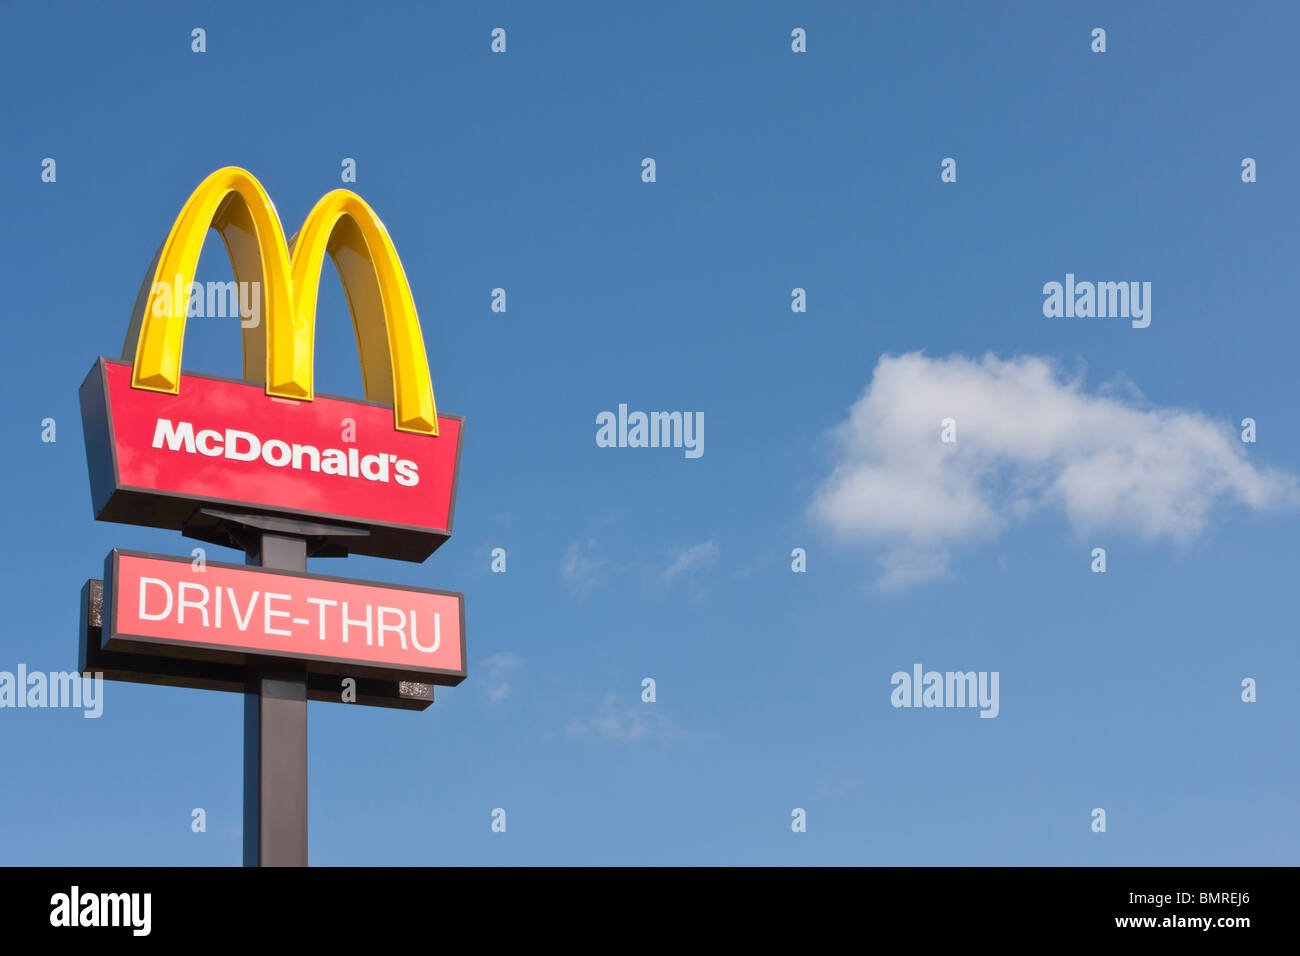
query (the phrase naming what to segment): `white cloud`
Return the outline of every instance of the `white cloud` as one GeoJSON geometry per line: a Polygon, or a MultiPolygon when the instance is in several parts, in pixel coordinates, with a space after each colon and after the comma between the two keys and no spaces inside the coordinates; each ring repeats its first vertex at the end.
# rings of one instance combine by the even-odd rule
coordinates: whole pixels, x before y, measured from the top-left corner
{"type": "Polygon", "coordinates": [[[584,544],[576,541],[570,546],[561,563],[561,575],[566,585],[574,595],[583,598],[589,594],[597,582],[599,572],[605,566],[605,561],[594,554],[596,542],[590,539],[584,544]]]}
{"type": "Polygon", "coordinates": [[[679,576],[694,570],[710,566],[716,562],[720,552],[720,548],[715,541],[709,540],[680,551],[671,565],[664,571],[663,578],[665,583],[670,583],[679,576]]]}
{"type": "Polygon", "coordinates": [[[1194,411],[1150,406],[1129,382],[1088,395],[1079,377],[1064,378],[1050,360],[1031,356],[1004,360],[989,354],[978,360],[956,355],[941,359],[911,353],[880,358],[869,386],[836,431],[836,465],[811,502],[810,513],[843,540],[875,547],[882,572],[876,586],[892,590],[944,574],[954,548],[997,538],[1010,524],[1044,508],[1060,508],[1079,532],[1118,527],[1147,537],[1187,542],[1203,532],[1213,508],[1233,501],[1252,509],[1297,506],[1300,496],[1294,474],[1251,465],[1234,428],[1194,411]],[[940,442],[941,420],[956,419],[956,443],[940,442]]]}
{"type": "Polygon", "coordinates": [[[513,689],[507,678],[510,673],[522,667],[523,661],[515,654],[508,652],[499,652],[483,660],[480,665],[483,669],[488,696],[491,703],[497,703],[506,699],[511,695],[513,689]]]}
{"type": "Polygon", "coordinates": [[[635,741],[656,738],[666,741],[680,735],[671,722],[659,709],[659,704],[638,701],[621,704],[615,694],[611,692],[606,695],[594,716],[588,721],[573,721],[566,730],[570,736],[581,738],[590,736],[607,741],[635,741]]]}

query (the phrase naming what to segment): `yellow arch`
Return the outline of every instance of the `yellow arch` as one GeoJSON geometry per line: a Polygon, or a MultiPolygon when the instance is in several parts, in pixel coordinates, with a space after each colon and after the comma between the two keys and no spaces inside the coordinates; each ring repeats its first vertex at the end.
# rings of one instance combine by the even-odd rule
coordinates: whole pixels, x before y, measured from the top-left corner
{"type": "Polygon", "coordinates": [[[437,434],[437,416],[423,341],[410,289],[398,256],[385,227],[365,201],[347,189],[332,190],[316,203],[292,243],[292,281],[295,294],[295,327],[302,324],[312,335],[321,272],[326,251],[333,259],[345,291],[353,321],[367,400],[395,405],[398,429],[437,434]]]}
{"type": "Polygon", "coordinates": [[[256,178],[243,169],[228,166],[209,175],[188,199],[158,253],[138,297],[122,357],[134,356],[132,386],[174,394],[178,393],[189,287],[208,228],[215,229],[223,238],[237,283],[261,281],[262,325],[243,329],[243,378],[265,386],[268,395],[310,401],[313,397],[313,355],[316,301],[324,255],[328,252],[336,264],[350,305],[367,399],[393,405],[397,429],[437,436],[437,414],[419,322],[401,262],[383,224],[362,198],[346,190],[333,190],[316,204],[294,241],[292,255],[274,206],[256,178]]]}

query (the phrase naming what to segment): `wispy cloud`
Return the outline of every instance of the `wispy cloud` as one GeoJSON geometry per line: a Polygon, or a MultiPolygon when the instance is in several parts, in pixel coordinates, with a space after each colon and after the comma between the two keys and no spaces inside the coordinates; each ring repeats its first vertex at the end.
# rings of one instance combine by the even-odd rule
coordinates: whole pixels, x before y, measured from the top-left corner
{"type": "Polygon", "coordinates": [[[483,660],[481,666],[489,700],[493,703],[504,701],[512,694],[513,688],[509,681],[509,676],[522,667],[523,661],[516,655],[510,652],[498,652],[483,660]]]}
{"type": "Polygon", "coordinates": [[[606,694],[593,717],[586,721],[573,721],[567,729],[569,735],[576,738],[591,738],[604,741],[636,741],[654,739],[668,741],[682,735],[669,718],[662,714],[657,703],[646,703],[637,699],[622,701],[611,691],[606,694]]]}
{"type": "Polygon", "coordinates": [[[946,573],[955,548],[996,538],[1010,525],[1041,509],[1059,508],[1080,532],[1120,527],[1150,538],[1187,542],[1203,532],[1214,509],[1231,502],[1252,509],[1297,506],[1300,494],[1294,474],[1252,465],[1232,427],[1195,411],[1151,406],[1130,386],[1086,394],[1080,377],[1064,378],[1050,360],[1038,357],[928,358],[918,352],[880,358],[867,389],[835,432],[836,464],[809,506],[812,515],[844,540],[877,548],[880,589],[896,589],[946,573]],[[956,443],[940,442],[941,420],[956,420],[956,443]]]}
{"type": "Polygon", "coordinates": [[[593,538],[584,542],[574,542],[566,552],[561,562],[561,576],[571,593],[580,598],[586,598],[598,582],[599,574],[606,562],[595,554],[596,542],[593,538]]]}
{"type": "Polygon", "coordinates": [[[711,540],[680,550],[663,574],[664,584],[671,584],[677,577],[715,564],[720,554],[720,548],[715,541],[711,540]]]}
{"type": "Polygon", "coordinates": [[[815,785],[814,796],[820,799],[830,796],[835,797],[847,795],[861,788],[864,782],[862,776],[829,772],[821,775],[815,785]]]}

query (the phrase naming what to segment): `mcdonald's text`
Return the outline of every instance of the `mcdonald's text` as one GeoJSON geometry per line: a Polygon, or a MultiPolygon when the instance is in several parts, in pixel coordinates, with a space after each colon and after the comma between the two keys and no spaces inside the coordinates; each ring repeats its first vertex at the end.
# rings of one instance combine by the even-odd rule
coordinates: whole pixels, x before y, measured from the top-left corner
{"type": "Polygon", "coordinates": [[[260,459],[273,467],[287,467],[375,481],[388,482],[390,461],[395,472],[394,481],[407,487],[419,484],[418,464],[392,454],[360,454],[356,448],[345,450],[334,448],[320,449],[313,445],[286,442],[278,439],[263,440],[254,433],[228,428],[223,432],[213,429],[201,429],[196,433],[192,422],[176,422],[161,418],[156,421],[152,447],[211,457],[221,456],[234,461],[250,462],[260,459]]]}

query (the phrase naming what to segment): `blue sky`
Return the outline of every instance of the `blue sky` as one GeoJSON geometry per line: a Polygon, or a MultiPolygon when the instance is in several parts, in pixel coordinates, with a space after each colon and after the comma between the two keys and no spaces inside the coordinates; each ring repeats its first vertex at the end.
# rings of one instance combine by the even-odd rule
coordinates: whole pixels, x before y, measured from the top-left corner
{"type": "MultiPolygon", "coordinates": [[[[387,224],[413,286],[440,410],[467,416],[454,538],[423,565],[357,558],[312,561],[313,571],[465,591],[470,677],[422,714],[310,704],[310,855],[315,864],[1286,864],[1300,847],[1294,563],[1300,427],[1294,414],[1296,228],[1294,10],[1282,5],[966,4],[338,5],[218,4],[7,6],[0,54],[7,95],[0,160],[11,227],[0,236],[9,343],[2,361],[4,670],[75,668],[78,590],[113,546],[187,555],[194,542],[172,533],[92,520],[76,389],[97,355],[117,356],[144,270],[191,189],[220,165],[244,165],[263,182],[290,233],[354,157],[358,190],[387,224]],[[1042,286],[1066,277],[1152,283],[1152,323],[1044,317],[1042,286]],[[925,668],[1000,672],[1000,713],[891,707],[891,674],[925,668]],[[618,408],[704,412],[706,452],[596,447],[595,416],[618,408]],[[938,409],[954,407],[958,444],[940,446],[938,409]],[[889,562],[929,570],[891,584],[889,562]],[[507,573],[488,571],[493,547],[507,549],[507,573]],[[1257,443],[1237,440],[1243,417],[1257,420],[1257,443]],[[507,53],[489,52],[492,28],[507,30],[507,53]],[[494,287],[507,289],[507,313],[489,311],[494,287]],[[1107,52],[1090,52],[1092,28],[1107,29],[1107,52]],[[191,53],[192,28],[207,30],[207,53],[191,53]],[[1089,571],[1096,546],[1107,548],[1107,573],[1089,571]],[[939,181],[944,157],[957,159],[957,182],[939,181]],[[807,29],[807,53],[790,51],[793,28],[807,29]],[[1242,183],[1242,158],[1257,160],[1258,182],[1242,183]],[[807,833],[791,832],[792,809],[807,810],[807,833]],[[642,678],[656,679],[657,702],[641,702],[642,678]],[[807,573],[791,572],[794,547],[807,550],[807,573]],[[42,158],[57,160],[57,181],[41,182],[42,158]],[[1258,681],[1258,702],[1240,700],[1245,677],[1258,681]],[[655,158],[657,182],[641,182],[642,158],[655,158]],[[495,807],[507,810],[507,833],[490,831],[495,807]],[[791,312],[793,288],[807,290],[807,312],[791,312]],[[40,442],[45,417],[57,420],[57,442],[40,442]]],[[[0,862],[20,864],[239,864],[243,700],[214,692],[109,684],[101,720],[68,710],[0,710],[0,862]],[[208,832],[190,832],[194,807],[206,809],[208,832]]],[[[338,277],[326,269],[318,318],[317,390],[360,397],[361,380],[338,277]]],[[[188,370],[239,375],[239,336],[232,322],[192,320],[184,353],[188,370]]],[[[200,261],[200,280],[231,277],[215,236],[200,261]]]]}

